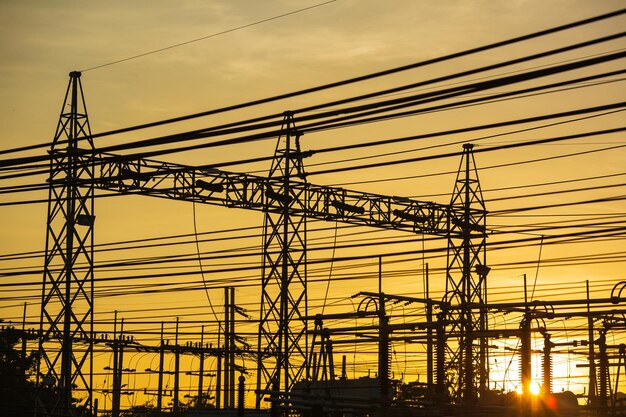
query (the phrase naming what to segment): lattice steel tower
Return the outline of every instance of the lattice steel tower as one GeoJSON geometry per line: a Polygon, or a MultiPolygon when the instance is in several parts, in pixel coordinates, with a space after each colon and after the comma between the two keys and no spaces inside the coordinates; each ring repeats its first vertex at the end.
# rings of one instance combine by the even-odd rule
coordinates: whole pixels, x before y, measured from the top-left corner
{"type": "Polygon", "coordinates": [[[39,345],[38,384],[41,388],[38,402],[42,415],[71,416],[90,412],[92,407],[93,329],[93,255],[94,194],[93,181],[94,176],[93,145],[79,72],[71,72],[70,78],[58,124],[50,152],[50,169],[46,245],[40,324],[41,335],[39,345]],[[86,148],[79,148],[79,139],[86,148]],[[74,343],[80,343],[80,349],[74,347],[74,343]]]}
{"type": "Polygon", "coordinates": [[[451,328],[449,333],[458,335],[458,344],[448,344],[447,375],[456,375],[456,379],[449,384],[453,398],[458,401],[462,399],[466,402],[473,402],[476,396],[475,386],[482,392],[487,389],[487,341],[483,334],[486,329],[486,310],[474,307],[487,302],[486,279],[489,269],[486,265],[486,218],[487,214],[473,154],[473,144],[464,144],[463,153],[450,204],[446,291],[453,306],[450,310],[454,317],[449,321],[451,328]],[[482,332],[483,336],[476,336],[482,332]]]}
{"type": "Polygon", "coordinates": [[[259,354],[257,380],[257,408],[267,392],[289,392],[296,381],[307,376],[307,342],[308,332],[306,319],[307,303],[306,258],[306,216],[300,213],[306,213],[305,187],[293,187],[297,183],[305,183],[305,177],[299,140],[300,134],[294,125],[292,112],[286,112],[264,192],[264,196],[267,208],[264,221],[263,267],[258,344],[259,354]]]}

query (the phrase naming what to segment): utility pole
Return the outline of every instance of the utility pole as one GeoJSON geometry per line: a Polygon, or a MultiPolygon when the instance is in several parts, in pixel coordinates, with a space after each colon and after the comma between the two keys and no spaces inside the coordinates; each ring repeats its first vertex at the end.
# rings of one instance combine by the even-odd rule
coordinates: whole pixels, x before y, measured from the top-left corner
{"type": "Polygon", "coordinates": [[[378,371],[378,376],[380,384],[380,399],[382,408],[387,408],[389,396],[390,353],[389,330],[389,319],[386,314],[385,301],[384,293],[382,291],[382,256],[379,256],[379,273],[378,279],[379,283],[378,316],[379,322],[378,371]]]}
{"type": "Polygon", "coordinates": [[[22,341],[21,350],[21,357],[23,362],[21,363],[25,363],[26,358],[27,354],[27,349],[26,343],[27,341],[25,324],[26,326],[26,320],[27,302],[25,302],[24,305],[23,313],[22,330],[22,334],[21,343],[22,341]]]}
{"type": "Polygon", "coordinates": [[[180,359],[180,349],[178,344],[179,326],[179,319],[177,316],[176,321],[175,346],[174,347],[175,362],[174,379],[174,384],[173,407],[173,412],[175,413],[179,412],[179,395],[180,359]]]}
{"type": "Polygon", "coordinates": [[[199,361],[199,376],[197,398],[197,404],[196,402],[197,407],[202,407],[203,401],[203,391],[204,357],[204,325],[202,325],[201,330],[200,344],[199,361]]]}
{"type": "Polygon", "coordinates": [[[162,411],[163,384],[164,358],[165,349],[164,342],[164,323],[162,320],[161,325],[161,333],[159,355],[159,367],[158,382],[157,405],[157,413],[162,411]]]}
{"type": "Polygon", "coordinates": [[[531,318],[527,295],[527,283],[526,274],[524,274],[524,300],[525,310],[523,318],[520,324],[520,342],[521,346],[520,351],[520,376],[522,388],[521,400],[520,404],[522,412],[522,415],[527,415],[530,411],[530,387],[532,379],[531,354],[531,318]]]}
{"type": "Polygon", "coordinates": [[[218,348],[217,353],[217,369],[216,384],[215,405],[216,409],[221,409],[221,387],[222,367],[223,349],[221,345],[221,325],[218,321],[218,337],[217,344],[218,348]]]}
{"type": "Polygon", "coordinates": [[[224,399],[224,409],[230,408],[230,370],[231,366],[230,361],[230,351],[231,349],[230,344],[231,340],[230,335],[231,332],[230,327],[230,306],[229,287],[225,287],[224,292],[224,365],[223,369],[224,373],[224,385],[223,389],[224,399]]]}
{"type": "Polygon", "coordinates": [[[224,331],[224,408],[235,408],[236,385],[235,376],[235,294],[234,287],[224,287],[224,323],[224,331]]]}
{"type": "Polygon", "coordinates": [[[229,356],[229,383],[230,401],[229,399],[230,408],[235,408],[236,406],[235,402],[236,392],[235,385],[236,387],[235,374],[235,333],[236,335],[235,326],[235,287],[229,287],[230,298],[229,302],[230,306],[229,310],[230,332],[229,339],[230,337],[228,354],[229,356]]]}
{"type": "Polygon", "coordinates": [[[112,417],[119,417],[120,409],[121,391],[122,379],[124,340],[123,331],[124,319],[122,318],[119,334],[117,331],[117,311],[115,311],[114,326],[113,355],[113,380],[112,417]]]}

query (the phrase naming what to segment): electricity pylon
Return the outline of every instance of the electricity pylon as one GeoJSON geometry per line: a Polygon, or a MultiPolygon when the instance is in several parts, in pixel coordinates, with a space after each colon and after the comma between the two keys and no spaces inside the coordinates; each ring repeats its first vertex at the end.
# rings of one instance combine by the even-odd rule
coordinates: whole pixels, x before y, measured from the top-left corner
{"type": "Polygon", "coordinates": [[[68,416],[80,415],[91,410],[92,405],[93,331],[93,281],[94,171],[93,152],[86,153],[78,146],[84,144],[89,151],[94,150],[79,72],[72,72],[50,152],[50,169],[46,245],[40,323],[41,335],[39,345],[38,384],[41,388],[38,403],[43,415],[68,416]],[[73,398],[79,392],[81,397],[73,398]],[[80,342],[80,350],[75,347],[80,342]]]}

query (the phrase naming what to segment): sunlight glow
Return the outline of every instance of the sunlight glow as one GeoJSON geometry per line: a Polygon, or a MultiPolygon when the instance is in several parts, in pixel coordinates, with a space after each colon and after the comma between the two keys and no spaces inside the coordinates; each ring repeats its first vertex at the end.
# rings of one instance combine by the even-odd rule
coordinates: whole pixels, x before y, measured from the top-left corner
{"type": "Polygon", "coordinates": [[[535,396],[539,394],[541,390],[541,388],[538,382],[536,381],[532,381],[529,388],[532,395],[536,395],[535,396]]]}

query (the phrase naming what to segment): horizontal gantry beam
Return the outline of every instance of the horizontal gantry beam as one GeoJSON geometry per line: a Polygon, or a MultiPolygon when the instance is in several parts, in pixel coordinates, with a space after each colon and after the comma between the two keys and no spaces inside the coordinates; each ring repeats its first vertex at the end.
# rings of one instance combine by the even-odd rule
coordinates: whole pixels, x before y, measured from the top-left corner
{"type": "Polygon", "coordinates": [[[94,182],[97,188],[121,193],[135,193],[165,198],[262,211],[280,212],[287,203],[292,214],[305,216],[309,218],[412,232],[448,236],[450,222],[457,224],[463,213],[456,213],[457,208],[431,202],[423,202],[401,197],[380,195],[335,187],[314,185],[302,180],[290,182],[290,193],[288,198],[282,193],[276,193],[283,179],[269,178],[247,174],[228,172],[212,168],[187,166],[137,158],[130,159],[110,154],[96,154],[91,161],[96,165],[94,182]]]}

